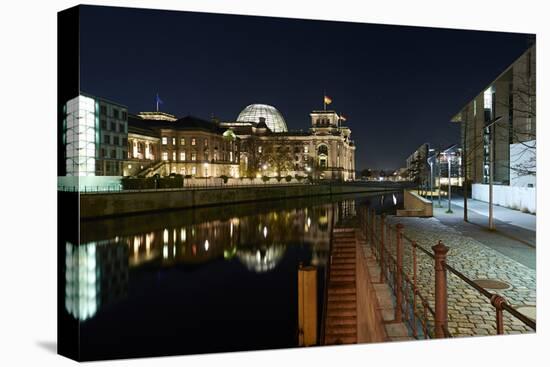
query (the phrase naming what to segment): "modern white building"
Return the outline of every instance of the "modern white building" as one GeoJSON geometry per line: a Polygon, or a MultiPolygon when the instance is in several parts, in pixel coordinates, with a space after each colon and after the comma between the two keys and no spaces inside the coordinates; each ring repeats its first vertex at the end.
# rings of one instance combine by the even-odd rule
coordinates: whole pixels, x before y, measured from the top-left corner
{"type": "Polygon", "coordinates": [[[472,198],[488,202],[488,187],[491,171],[493,172],[494,194],[493,199],[495,204],[509,207],[532,213],[536,213],[536,46],[532,45],[526,51],[461,110],[451,121],[461,123],[461,141],[464,157],[465,177],[472,186],[472,198]],[[492,149],[493,160],[490,155],[492,149]]]}

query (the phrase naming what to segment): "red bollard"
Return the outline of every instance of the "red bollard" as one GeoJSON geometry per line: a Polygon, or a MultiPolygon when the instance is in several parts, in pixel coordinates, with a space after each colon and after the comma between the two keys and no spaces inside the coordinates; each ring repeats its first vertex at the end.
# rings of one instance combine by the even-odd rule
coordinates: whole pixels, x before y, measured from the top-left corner
{"type": "Polygon", "coordinates": [[[435,300],[435,338],[444,338],[447,327],[448,317],[447,290],[447,274],[445,265],[446,259],[446,255],[449,249],[440,240],[437,245],[431,247],[435,256],[435,300]]]}

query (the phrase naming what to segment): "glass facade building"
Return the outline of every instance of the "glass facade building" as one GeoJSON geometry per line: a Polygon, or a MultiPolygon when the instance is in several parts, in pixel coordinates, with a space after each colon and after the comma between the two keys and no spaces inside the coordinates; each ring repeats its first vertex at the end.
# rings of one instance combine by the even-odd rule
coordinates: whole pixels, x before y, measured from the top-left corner
{"type": "Polygon", "coordinates": [[[97,133],[99,124],[98,105],[94,99],[81,95],[68,101],[65,107],[66,113],[64,121],[64,141],[66,148],[66,176],[94,176],[96,168],[96,143],[100,140],[97,133]]]}

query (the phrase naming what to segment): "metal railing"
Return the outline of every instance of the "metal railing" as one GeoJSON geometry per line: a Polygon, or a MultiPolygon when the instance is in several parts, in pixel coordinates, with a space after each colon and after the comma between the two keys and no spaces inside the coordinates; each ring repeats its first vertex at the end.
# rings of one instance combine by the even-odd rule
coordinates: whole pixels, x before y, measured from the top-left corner
{"type": "Polygon", "coordinates": [[[164,191],[191,190],[208,189],[244,188],[271,187],[305,186],[320,185],[317,183],[311,183],[307,182],[299,183],[278,182],[250,183],[200,183],[201,182],[187,183],[185,181],[181,187],[165,188],[135,189],[124,189],[122,185],[116,186],[70,186],[58,185],[58,191],[71,192],[78,192],[86,194],[113,192],[141,192],[164,191]]]}
{"type": "Polygon", "coordinates": [[[506,311],[512,316],[534,331],[536,330],[536,322],[519,312],[510,305],[503,296],[488,291],[454,268],[447,263],[447,253],[449,248],[440,241],[430,251],[403,235],[403,226],[400,222],[394,225],[386,223],[384,214],[376,215],[375,210],[365,207],[359,212],[361,229],[370,247],[371,252],[378,262],[380,267],[379,282],[388,282],[393,292],[395,300],[395,307],[394,322],[405,322],[411,330],[414,338],[448,338],[453,336],[448,327],[448,302],[447,271],[452,274],[485,297],[495,309],[496,334],[504,334],[504,318],[503,311],[506,311]],[[420,291],[418,276],[418,251],[427,256],[433,261],[433,265],[435,281],[434,288],[434,307],[432,308],[426,295],[420,291]],[[404,257],[404,239],[409,246],[411,263],[410,270],[412,274],[408,274],[403,263],[404,257]]]}
{"type": "Polygon", "coordinates": [[[328,290],[330,281],[330,277],[332,262],[332,253],[334,237],[335,221],[335,203],[332,203],[332,212],[330,232],[329,243],[328,258],[327,264],[325,267],[324,287],[323,296],[323,304],[321,316],[320,337],[320,345],[325,345],[326,326],[326,322],[328,302],[328,290]]]}

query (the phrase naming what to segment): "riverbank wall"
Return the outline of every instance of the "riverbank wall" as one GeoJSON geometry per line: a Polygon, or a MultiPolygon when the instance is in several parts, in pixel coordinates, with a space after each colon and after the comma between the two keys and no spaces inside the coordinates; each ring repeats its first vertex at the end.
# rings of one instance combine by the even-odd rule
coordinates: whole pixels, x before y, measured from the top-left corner
{"type": "Polygon", "coordinates": [[[80,194],[80,217],[86,219],[161,211],[209,206],[233,204],[258,201],[289,199],[302,197],[372,192],[395,191],[397,188],[372,187],[344,184],[324,184],[320,185],[284,185],[240,187],[207,188],[185,189],[147,190],[139,191],[99,192],[80,194]]]}

